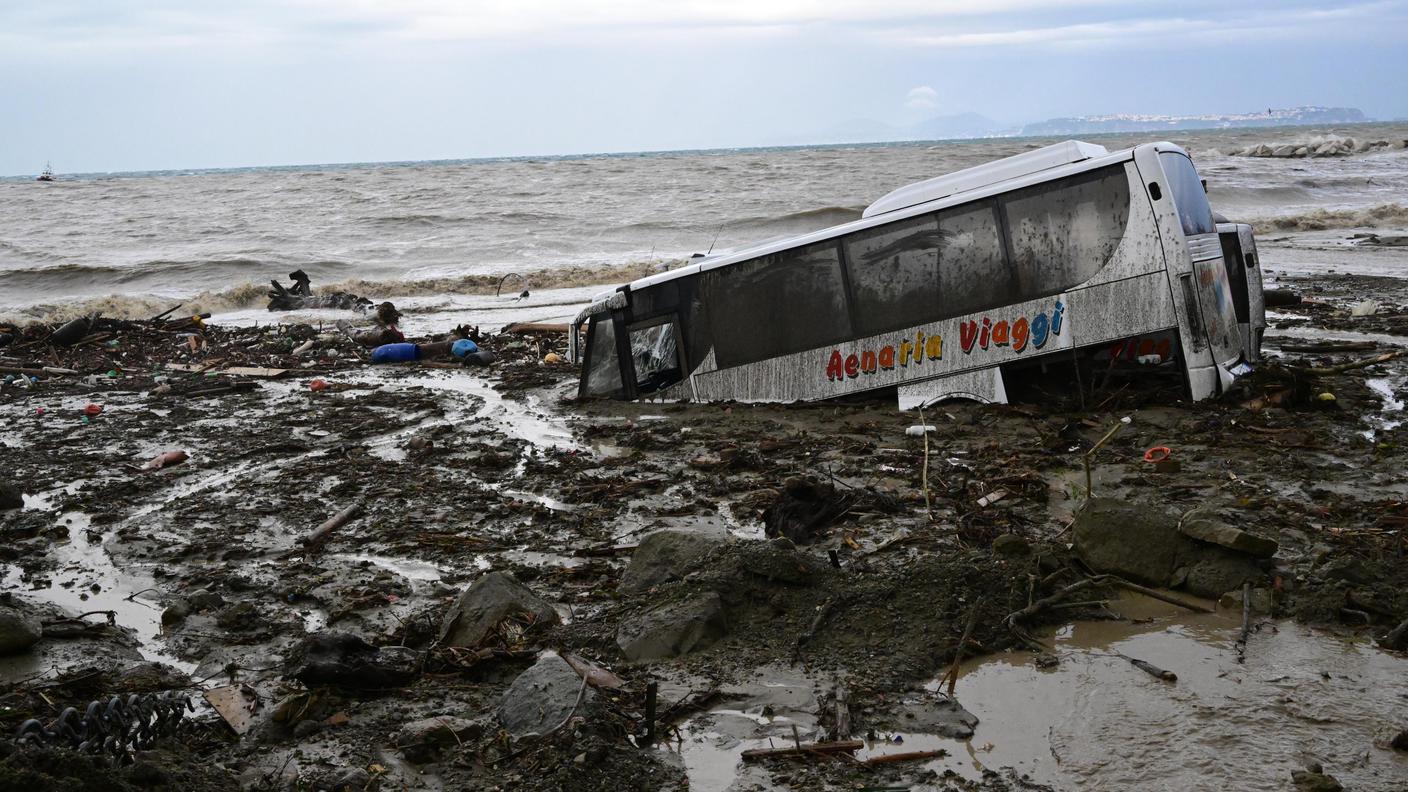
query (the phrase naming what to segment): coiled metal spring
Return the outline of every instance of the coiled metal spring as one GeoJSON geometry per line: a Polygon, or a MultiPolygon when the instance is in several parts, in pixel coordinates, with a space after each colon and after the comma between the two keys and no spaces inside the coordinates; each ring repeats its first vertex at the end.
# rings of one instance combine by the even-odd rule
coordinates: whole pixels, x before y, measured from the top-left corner
{"type": "Polygon", "coordinates": [[[118,765],[130,759],[132,752],[149,748],[159,740],[174,734],[186,712],[195,710],[190,697],[180,691],[170,690],[159,693],[133,694],[92,701],[83,712],[73,707],[65,708],[56,719],[47,725],[39,719],[28,719],[16,729],[15,742],[23,747],[67,747],[84,754],[109,755],[118,765]]]}

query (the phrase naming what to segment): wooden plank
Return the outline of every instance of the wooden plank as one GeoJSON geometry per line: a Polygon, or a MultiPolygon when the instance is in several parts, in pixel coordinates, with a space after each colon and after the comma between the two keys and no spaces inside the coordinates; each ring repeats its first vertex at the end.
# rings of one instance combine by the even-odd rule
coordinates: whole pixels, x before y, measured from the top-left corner
{"type": "Polygon", "coordinates": [[[237,735],[245,735],[254,724],[254,711],[258,704],[258,699],[247,692],[241,684],[210,689],[204,693],[204,697],[237,735]]]}
{"type": "Polygon", "coordinates": [[[826,742],[803,744],[785,748],[761,749],[744,750],[741,754],[743,761],[754,761],[767,758],[805,757],[811,755],[823,755],[841,753],[852,753],[863,748],[864,742],[856,740],[846,741],[826,742]]]}
{"type": "Polygon", "coordinates": [[[504,327],[501,332],[507,334],[558,334],[565,335],[570,331],[570,324],[564,323],[520,322],[515,322],[504,327]]]}
{"type": "Polygon", "coordinates": [[[280,369],[256,367],[235,366],[223,369],[218,373],[222,374],[258,378],[276,378],[287,374],[289,370],[285,369],[280,369]]]}

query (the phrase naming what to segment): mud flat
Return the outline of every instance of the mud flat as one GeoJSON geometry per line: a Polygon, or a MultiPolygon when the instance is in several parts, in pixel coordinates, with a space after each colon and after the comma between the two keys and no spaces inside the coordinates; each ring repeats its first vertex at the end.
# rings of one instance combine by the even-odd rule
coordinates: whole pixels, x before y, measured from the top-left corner
{"type": "Polygon", "coordinates": [[[562,337],[493,335],[483,342],[500,356],[494,367],[370,366],[328,325],[237,322],[183,330],[147,323],[113,323],[97,343],[49,350],[40,327],[22,328],[0,366],[75,370],[0,389],[4,481],[18,489],[20,507],[0,512],[7,656],[1,659],[0,728],[9,735],[33,718],[29,741],[0,740],[0,787],[266,789],[1284,789],[1336,779],[1348,790],[1398,790],[1408,784],[1408,755],[1392,746],[1408,722],[1408,662],[1393,632],[1408,616],[1404,402],[1408,317],[1404,281],[1375,274],[1285,275],[1279,283],[1313,299],[1275,314],[1265,366],[1237,393],[1216,404],[1186,404],[1156,376],[1043,380],[1010,407],[946,404],[928,412],[928,449],[890,399],[798,406],[576,403],[574,368],[541,360],[562,337]],[[179,728],[110,766],[110,753],[74,756],[55,725],[67,707],[170,690],[193,698],[179,728]],[[1114,425],[1125,427],[1091,456],[1090,492],[1083,461],[1114,425]],[[1159,445],[1172,451],[1165,463],[1143,461],[1159,445]],[[175,450],[187,458],[156,467],[152,461],[175,450]],[[1160,679],[1130,658],[1177,676],[1160,679]]]}

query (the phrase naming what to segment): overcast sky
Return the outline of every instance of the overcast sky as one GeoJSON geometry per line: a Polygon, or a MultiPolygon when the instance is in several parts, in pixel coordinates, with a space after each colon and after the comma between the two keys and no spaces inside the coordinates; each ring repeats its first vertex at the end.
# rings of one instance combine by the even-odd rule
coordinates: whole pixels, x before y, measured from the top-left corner
{"type": "Polygon", "coordinates": [[[0,0],[0,174],[35,173],[48,158],[60,172],[212,167],[746,146],[825,138],[825,132],[862,119],[906,126],[936,115],[977,112],[1007,124],[1083,114],[1241,112],[1307,104],[1354,106],[1375,118],[1408,117],[1408,0],[1374,2],[1289,0],[1103,2],[1099,0],[76,0],[0,0]]]}

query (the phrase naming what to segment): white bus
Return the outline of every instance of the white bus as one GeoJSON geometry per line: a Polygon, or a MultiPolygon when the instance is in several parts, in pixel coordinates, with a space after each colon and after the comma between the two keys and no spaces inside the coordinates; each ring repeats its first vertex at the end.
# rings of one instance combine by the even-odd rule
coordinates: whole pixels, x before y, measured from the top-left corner
{"type": "Polygon", "coordinates": [[[826,399],[865,391],[895,389],[902,410],[955,396],[1005,403],[1004,369],[1106,350],[1121,341],[1155,338],[1158,361],[1182,367],[1191,398],[1206,399],[1225,390],[1254,354],[1244,348],[1219,238],[1203,185],[1187,153],[1172,143],[1147,144],[1113,153],[1098,145],[1069,141],[900,188],[870,205],[859,220],[792,238],[702,259],[597,296],[573,324],[572,355],[582,363],[580,396],[660,400],[774,402],[826,399]]]}

